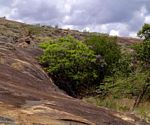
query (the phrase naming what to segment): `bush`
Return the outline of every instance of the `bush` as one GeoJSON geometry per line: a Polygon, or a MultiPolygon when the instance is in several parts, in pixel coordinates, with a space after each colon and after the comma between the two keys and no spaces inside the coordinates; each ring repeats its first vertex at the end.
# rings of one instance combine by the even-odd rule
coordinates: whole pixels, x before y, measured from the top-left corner
{"type": "Polygon", "coordinates": [[[118,98],[137,97],[141,92],[143,88],[147,82],[147,78],[148,74],[147,72],[141,72],[140,69],[138,70],[126,77],[125,76],[117,75],[113,77],[109,77],[104,80],[105,86],[105,92],[106,92],[111,95],[116,96],[118,98]]]}
{"type": "Polygon", "coordinates": [[[116,38],[117,37],[112,37],[104,35],[93,35],[91,36],[86,40],[86,44],[94,51],[96,55],[101,56],[105,61],[107,65],[106,69],[108,74],[114,73],[112,72],[114,67],[118,62],[121,57],[121,51],[119,46],[116,41],[117,41],[116,38]]]}
{"type": "Polygon", "coordinates": [[[144,24],[142,28],[137,34],[140,38],[142,38],[146,40],[150,39],[150,24],[144,24]]]}
{"type": "Polygon", "coordinates": [[[139,60],[144,62],[145,63],[150,65],[150,40],[145,40],[144,42],[136,45],[134,47],[136,54],[136,56],[139,60]]]}
{"type": "Polygon", "coordinates": [[[73,37],[68,36],[68,37],[51,40],[41,44],[40,47],[44,49],[44,53],[40,58],[40,63],[44,66],[46,70],[54,80],[57,85],[62,89],[66,91],[69,95],[74,96],[80,95],[90,87],[99,84],[100,80],[103,79],[104,75],[103,72],[105,65],[104,61],[101,59],[97,59],[95,53],[94,55],[94,51],[90,50],[87,45],[86,45],[80,41],[75,40],[73,37]]]}

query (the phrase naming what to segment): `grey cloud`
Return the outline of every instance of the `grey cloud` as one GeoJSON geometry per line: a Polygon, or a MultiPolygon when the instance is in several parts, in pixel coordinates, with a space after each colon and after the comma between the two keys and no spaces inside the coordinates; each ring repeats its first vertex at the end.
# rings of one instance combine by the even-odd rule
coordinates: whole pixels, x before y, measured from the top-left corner
{"type": "Polygon", "coordinates": [[[91,24],[95,23],[96,24],[103,24],[117,22],[126,22],[132,18],[133,14],[133,12],[138,10],[140,6],[139,5],[137,1],[136,5],[133,1],[132,3],[130,2],[131,0],[111,0],[105,0],[105,2],[102,1],[104,0],[96,0],[93,2],[92,2],[89,0],[83,0],[80,4],[80,2],[75,5],[72,7],[72,11],[70,15],[72,17],[69,23],[71,23],[75,25],[80,25],[91,24]],[[79,9],[76,9],[77,8],[79,9]]]}
{"type": "Polygon", "coordinates": [[[11,5],[12,1],[13,0],[0,0],[0,6],[2,7],[6,7],[11,5]]]}
{"type": "Polygon", "coordinates": [[[145,19],[144,15],[140,15],[140,13],[136,13],[131,20],[127,23],[128,25],[128,29],[131,31],[138,31],[141,27],[143,24],[145,19]]]}
{"type": "Polygon", "coordinates": [[[24,21],[33,22],[46,23],[44,22],[53,23],[59,23],[59,18],[63,18],[61,17],[63,16],[61,12],[57,7],[56,4],[52,4],[52,1],[51,3],[49,2],[30,0],[24,0],[24,2],[19,2],[15,5],[13,6],[14,12],[11,16],[10,14],[10,18],[23,20],[24,21]]]}
{"type": "Polygon", "coordinates": [[[116,0],[112,0],[114,1],[112,2],[109,0],[105,0],[105,2],[104,2],[101,0],[96,0],[93,2],[92,2],[88,0],[87,1],[83,0],[82,4],[77,4],[72,7],[72,11],[70,15],[72,17],[69,23],[72,23],[74,25],[83,25],[96,23],[94,24],[100,24],[116,22],[118,21],[119,23],[120,21],[122,22],[127,20],[132,17],[132,13],[130,13],[127,11],[126,10],[126,6],[127,2],[126,1],[120,2],[118,4],[118,0],[116,3],[116,0]]]}
{"type": "Polygon", "coordinates": [[[21,20],[25,22],[36,23],[44,23],[51,24],[53,25],[58,24],[62,26],[70,26],[74,28],[82,29],[86,27],[88,27],[93,31],[101,31],[103,30],[110,34],[111,30],[118,31],[120,35],[128,35],[132,32],[137,32],[141,26],[142,26],[145,20],[145,17],[149,15],[150,13],[150,0],[95,0],[22,0],[1,0],[0,5],[3,11],[1,13],[0,11],[0,15],[4,14],[8,15],[8,18],[17,20],[21,20]]]}
{"type": "Polygon", "coordinates": [[[68,24],[85,26],[95,24],[95,26],[99,25],[108,24],[112,25],[113,24],[116,26],[112,27],[107,27],[108,32],[110,32],[113,28],[114,30],[116,29],[121,33],[119,34],[124,35],[126,36],[130,34],[130,32],[136,32],[140,29],[144,22],[145,18],[146,15],[150,13],[150,1],[148,0],[105,0],[106,1],[100,0],[94,0],[94,2],[90,0],[82,0],[82,2],[78,1],[78,3],[73,6],[70,15],[71,18],[70,19],[68,22],[68,24]],[[119,24],[121,23],[124,25],[126,25],[126,28],[117,28],[115,27],[119,24]],[[140,11],[144,8],[147,12],[143,12],[143,14],[141,17],[142,12],[140,11]]]}

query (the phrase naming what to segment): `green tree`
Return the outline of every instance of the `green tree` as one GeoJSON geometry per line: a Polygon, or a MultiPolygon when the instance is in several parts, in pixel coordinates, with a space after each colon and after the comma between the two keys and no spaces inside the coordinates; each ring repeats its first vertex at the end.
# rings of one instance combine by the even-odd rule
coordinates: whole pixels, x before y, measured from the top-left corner
{"type": "Polygon", "coordinates": [[[86,44],[94,51],[97,56],[103,58],[105,61],[107,66],[106,67],[107,73],[109,74],[113,73],[113,69],[118,62],[121,57],[121,52],[120,47],[117,43],[117,39],[116,37],[112,37],[104,35],[94,35],[90,36],[86,41],[86,44]]]}
{"type": "Polygon", "coordinates": [[[138,106],[139,104],[146,95],[149,96],[148,99],[149,97],[150,99],[150,95],[146,93],[149,91],[150,91],[150,24],[144,24],[144,25],[140,31],[138,32],[138,36],[145,39],[144,40],[143,42],[136,45],[134,49],[135,49],[135,54],[137,58],[138,62],[142,69],[142,72],[148,72],[148,76],[145,79],[146,81],[141,88],[141,90],[138,97],[137,98],[135,102],[135,106],[134,107],[138,106]]]}
{"type": "MultiPolygon", "coordinates": [[[[143,35],[142,33],[144,30],[146,28],[141,28],[143,29],[140,31],[142,38],[146,37],[142,43],[138,43],[138,44],[134,46],[134,53],[128,53],[120,54],[121,52],[118,51],[120,55],[122,57],[116,56],[120,58],[115,58],[114,57],[115,61],[111,63],[113,64],[113,70],[110,71],[114,71],[113,74],[109,75],[103,80],[103,85],[105,86],[100,86],[98,91],[102,91],[103,95],[107,96],[111,96],[111,95],[116,98],[129,97],[127,98],[132,97],[130,98],[136,97],[133,109],[138,106],[144,99],[149,99],[150,97],[149,90],[150,92],[150,38],[148,37],[149,32],[147,31],[143,32],[146,33],[143,35]]],[[[98,49],[98,45],[94,43],[90,45],[93,45],[94,44],[97,51],[97,53],[102,53],[103,51],[98,49]]],[[[105,48],[105,53],[103,54],[110,55],[108,50],[108,48],[103,47],[105,48]],[[109,53],[106,53],[106,49],[108,52],[109,53]]],[[[112,64],[107,62],[111,62],[106,60],[107,64],[112,64]]],[[[105,58],[105,55],[104,57],[105,59],[109,59],[110,58],[105,58]]],[[[96,39],[92,41],[97,41],[96,39]]],[[[114,53],[113,52],[114,55],[113,56],[116,54],[114,53]]],[[[112,56],[107,56],[110,57],[112,56]]]]}
{"type": "Polygon", "coordinates": [[[136,56],[139,60],[140,61],[144,64],[142,65],[149,66],[150,66],[150,40],[145,40],[141,43],[139,43],[134,46],[136,56]],[[146,64],[148,65],[145,65],[146,64]]]}
{"type": "Polygon", "coordinates": [[[68,36],[68,37],[56,39],[54,40],[50,40],[46,42],[41,44],[40,47],[44,49],[44,53],[40,58],[40,63],[44,66],[46,70],[49,74],[54,80],[57,85],[62,89],[66,91],[69,95],[74,96],[80,95],[80,93],[97,84],[99,84],[100,80],[104,78],[103,70],[105,66],[105,64],[103,60],[99,59],[97,59],[95,53],[94,55],[94,51],[90,50],[87,45],[80,41],[76,40],[72,37],[68,36]]]}
{"type": "Polygon", "coordinates": [[[142,28],[138,33],[138,36],[145,39],[144,40],[143,42],[136,45],[135,44],[134,50],[135,48],[136,56],[138,57],[139,61],[140,61],[144,64],[144,68],[145,66],[149,66],[145,68],[148,68],[150,65],[150,24],[144,24],[142,28]],[[145,65],[146,64],[148,65],[145,65]]]}
{"type": "Polygon", "coordinates": [[[142,38],[146,40],[150,39],[150,24],[144,24],[142,28],[137,34],[140,38],[142,38]]]}

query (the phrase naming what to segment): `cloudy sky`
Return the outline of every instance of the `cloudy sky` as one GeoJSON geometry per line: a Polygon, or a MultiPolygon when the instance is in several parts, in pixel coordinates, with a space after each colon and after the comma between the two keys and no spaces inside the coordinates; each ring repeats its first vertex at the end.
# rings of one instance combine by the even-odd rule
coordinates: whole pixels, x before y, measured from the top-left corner
{"type": "Polygon", "coordinates": [[[38,23],[52,25],[59,25],[60,27],[67,28],[71,28],[81,30],[85,29],[90,31],[108,33],[111,35],[130,36],[136,36],[136,33],[141,27],[144,23],[150,23],[150,0],[0,0],[0,15],[1,17],[5,16],[9,19],[17,20],[20,21],[28,23],[38,23]]]}

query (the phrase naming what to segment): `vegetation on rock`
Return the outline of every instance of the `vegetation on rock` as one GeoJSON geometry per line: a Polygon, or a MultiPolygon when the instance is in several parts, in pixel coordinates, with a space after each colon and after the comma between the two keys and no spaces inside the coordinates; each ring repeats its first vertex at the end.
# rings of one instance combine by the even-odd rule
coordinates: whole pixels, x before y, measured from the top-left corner
{"type": "Polygon", "coordinates": [[[95,55],[93,50],[89,49],[89,47],[80,41],[76,40],[72,37],[66,37],[53,40],[45,41],[47,42],[41,44],[40,47],[44,49],[44,53],[40,58],[40,63],[44,66],[46,70],[54,80],[57,85],[62,89],[66,91],[69,95],[73,96],[77,96],[85,90],[98,84],[99,84],[100,80],[103,79],[104,75],[103,71],[105,67],[105,63],[103,59],[99,59],[95,57],[97,56],[95,55]]]}
{"type": "Polygon", "coordinates": [[[91,49],[95,52],[96,55],[101,57],[105,60],[107,67],[106,65],[107,74],[112,74],[113,72],[113,70],[116,65],[119,61],[119,60],[121,57],[121,52],[120,47],[117,43],[117,38],[115,37],[111,37],[104,35],[93,35],[88,38],[87,38],[85,42],[90,48],[91,49]]]}
{"type": "MultiPolygon", "coordinates": [[[[130,38],[119,38],[111,37],[105,34],[81,32],[72,30],[55,29],[53,27],[37,25],[30,25],[4,20],[0,20],[0,28],[1,26],[0,35],[0,50],[1,54],[0,61],[1,78],[0,82],[1,92],[1,103],[0,107],[2,111],[0,116],[8,117],[12,114],[16,113],[11,119],[15,119],[16,123],[23,123],[22,119],[28,119],[30,117],[29,123],[35,123],[40,124],[46,121],[47,124],[52,122],[51,120],[51,116],[57,115],[62,115],[63,111],[63,118],[68,117],[72,119],[68,124],[77,120],[79,116],[84,117],[78,120],[81,121],[87,120],[85,124],[98,124],[102,121],[107,124],[108,119],[113,124],[130,124],[130,122],[125,122],[124,118],[131,119],[134,124],[145,124],[141,120],[136,117],[117,112],[108,110],[104,108],[96,108],[81,101],[70,98],[64,94],[55,86],[42,69],[34,58],[41,55],[42,51],[38,47],[39,42],[46,41],[40,45],[44,53],[39,59],[39,61],[53,80],[55,84],[66,91],[70,95],[76,97],[90,97],[90,101],[102,106],[121,111],[128,111],[134,109],[136,113],[140,114],[145,118],[149,119],[150,109],[150,105],[149,101],[150,97],[149,72],[150,68],[149,57],[149,38],[146,38],[143,43],[138,44],[131,48],[130,45],[137,40],[135,39],[130,40],[130,38]],[[48,109],[49,111],[39,113],[40,117],[44,115],[41,120],[37,122],[38,117],[36,113],[26,118],[26,112],[35,107],[34,101],[36,105],[48,109]],[[49,105],[52,101],[56,102],[54,108],[49,105]],[[129,44],[122,44],[118,45],[118,41],[120,42],[121,39],[123,43],[131,43],[129,44]],[[23,108],[27,104],[31,105],[31,107],[23,108]],[[22,109],[26,111],[21,117],[22,109]],[[68,34],[73,36],[63,37],[68,34]],[[60,112],[55,112],[55,110],[60,110],[60,112]],[[47,113],[52,115],[47,117],[47,113]],[[121,120],[122,114],[123,116],[123,120],[121,120]],[[39,105],[37,103],[41,100],[39,105]],[[66,104],[70,105],[72,106],[66,106],[66,104]],[[23,90],[23,94],[20,94],[23,90]],[[20,116],[18,120],[18,115],[20,116]]],[[[60,119],[60,124],[62,123],[62,119],[60,119]]],[[[2,124],[3,122],[3,117],[2,118],[2,124]]]]}
{"type": "Polygon", "coordinates": [[[149,116],[150,112],[149,108],[144,107],[144,103],[147,102],[147,104],[149,104],[150,98],[150,38],[149,34],[150,30],[150,26],[149,24],[145,24],[138,34],[144,38],[144,41],[131,46],[128,48],[134,50],[130,52],[128,52],[129,50],[128,49],[122,53],[121,58],[119,58],[119,61],[116,66],[113,70],[114,70],[113,74],[109,75],[106,76],[103,81],[99,87],[96,91],[102,91],[100,95],[93,97],[93,99],[89,98],[88,101],[96,102],[99,106],[104,106],[118,110],[124,111],[124,110],[128,111],[129,109],[131,111],[135,110],[143,117],[149,120],[150,122],[150,118],[149,116]],[[129,102],[122,103],[124,98],[125,99],[129,102]]]}
{"type": "MultiPolygon", "coordinates": [[[[64,90],[70,95],[76,97],[90,97],[90,101],[96,100],[96,103],[101,106],[105,106],[111,108],[124,111],[135,110],[139,108],[145,102],[149,102],[150,96],[150,49],[149,24],[145,24],[140,32],[137,34],[145,40],[141,43],[138,43],[131,46],[122,46],[118,45],[116,37],[111,37],[107,35],[101,35],[97,34],[93,35],[87,37],[81,41],[79,41],[74,38],[69,36],[61,38],[53,39],[45,39],[47,40],[43,43],[39,45],[44,51],[43,55],[38,59],[42,65],[52,78],[56,84],[60,88],[64,90]],[[125,102],[120,100],[126,100],[130,102],[129,105],[125,102]]],[[[145,112],[144,107],[141,111],[145,112]]],[[[147,113],[144,117],[148,117],[147,113]]]]}
{"type": "Polygon", "coordinates": [[[138,33],[137,35],[142,38],[146,40],[150,39],[150,24],[144,24],[142,28],[138,33]]]}

